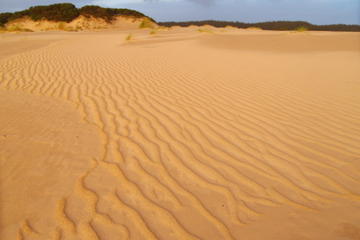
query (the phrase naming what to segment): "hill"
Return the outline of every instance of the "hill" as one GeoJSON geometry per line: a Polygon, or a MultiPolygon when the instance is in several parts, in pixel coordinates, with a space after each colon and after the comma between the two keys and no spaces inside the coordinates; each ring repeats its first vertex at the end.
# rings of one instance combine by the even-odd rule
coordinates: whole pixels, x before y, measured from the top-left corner
{"type": "MultiPolygon", "coordinates": [[[[155,20],[137,11],[129,9],[105,8],[92,5],[88,5],[77,9],[76,6],[70,3],[62,3],[58,4],[54,4],[45,6],[34,6],[22,11],[12,13],[8,12],[4,13],[0,13],[0,27],[10,29],[16,27],[23,30],[27,29],[20,26],[30,26],[35,25],[29,23],[38,22],[47,22],[47,25],[54,25],[54,22],[63,24],[60,26],[72,28],[74,24],[69,24],[75,21],[81,19],[81,22],[89,22],[89,20],[97,20],[99,24],[92,24],[95,26],[104,26],[110,24],[120,17],[125,18],[140,19],[144,20],[145,19],[150,22],[155,23],[155,20]],[[19,21],[23,24],[19,26],[19,21]]],[[[35,30],[31,28],[27,30],[35,30]]]]}

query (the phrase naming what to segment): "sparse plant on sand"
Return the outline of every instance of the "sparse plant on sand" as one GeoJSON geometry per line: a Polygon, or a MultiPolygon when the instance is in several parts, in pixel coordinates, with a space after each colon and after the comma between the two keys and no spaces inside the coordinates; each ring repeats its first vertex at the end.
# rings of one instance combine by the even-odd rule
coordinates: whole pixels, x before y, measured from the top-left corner
{"type": "Polygon", "coordinates": [[[21,31],[22,28],[18,25],[16,24],[12,24],[14,25],[11,25],[7,27],[6,28],[7,31],[13,32],[14,30],[14,32],[17,31],[21,31]]]}
{"type": "Polygon", "coordinates": [[[13,24],[15,25],[11,25],[7,27],[6,26],[6,31],[15,32],[34,32],[30,29],[24,28],[21,26],[17,24],[13,24]]]}
{"type": "Polygon", "coordinates": [[[77,32],[78,31],[77,28],[75,28],[71,26],[67,26],[64,30],[66,31],[73,32],[77,32]]]}
{"type": "Polygon", "coordinates": [[[209,29],[203,28],[199,28],[198,31],[202,33],[213,33],[213,31],[209,29]]]}
{"type": "Polygon", "coordinates": [[[297,28],[296,27],[295,31],[300,32],[305,32],[309,30],[307,27],[302,26],[297,28]]]}
{"type": "Polygon", "coordinates": [[[246,29],[249,30],[254,30],[252,31],[259,30],[263,30],[259,27],[250,27],[246,29]]]}
{"type": "Polygon", "coordinates": [[[126,41],[130,41],[133,40],[133,35],[132,34],[128,34],[125,39],[126,41]]]}
{"type": "Polygon", "coordinates": [[[165,30],[169,31],[170,29],[170,27],[160,26],[156,29],[161,30],[165,30]]]}
{"type": "Polygon", "coordinates": [[[139,28],[154,28],[154,24],[150,19],[146,18],[144,18],[141,23],[140,22],[139,28]]]}
{"type": "Polygon", "coordinates": [[[157,29],[154,29],[150,31],[149,34],[151,35],[155,35],[157,33],[157,29]]]}
{"type": "Polygon", "coordinates": [[[58,25],[58,29],[61,30],[65,30],[66,29],[66,25],[65,22],[59,22],[58,25]]]}

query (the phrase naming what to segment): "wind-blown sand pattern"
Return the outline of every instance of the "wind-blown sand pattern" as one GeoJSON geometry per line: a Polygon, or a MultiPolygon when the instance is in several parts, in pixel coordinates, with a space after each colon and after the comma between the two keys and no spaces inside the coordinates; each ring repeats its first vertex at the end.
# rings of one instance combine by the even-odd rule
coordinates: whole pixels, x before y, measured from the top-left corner
{"type": "Polygon", "coordinates": [[[165,239],[360,239],[360,42],[358,33],[301,33],[250,31],[226,29],[203,34],[192,28],[175,29],[150,35],[144,31],[134,32],[134,41],[124,41],[128,32],[5,34],[0,36],[0,118],[1,208],[0,239],[8,239],[165,239]],[[17,46],[24,46],[19,53],[17,46]]]}

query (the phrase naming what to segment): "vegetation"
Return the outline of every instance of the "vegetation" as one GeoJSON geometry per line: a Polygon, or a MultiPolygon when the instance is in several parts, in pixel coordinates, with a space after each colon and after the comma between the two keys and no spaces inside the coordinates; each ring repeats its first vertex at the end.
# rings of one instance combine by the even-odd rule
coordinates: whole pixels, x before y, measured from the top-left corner
{"type": "Polygon", "coordinates": [[[3,24],[4,24],[9,21],[24,17],[26,16],[31,18],[31,19],[35,21],[39,20],[44,19],[51,21],[60,21],[69,22],[80,15],[77,8],[72,4],[68,3],[63,3],[65,4],[56,4],[45,6],[38,6],[30,7],[29,9],[13,13],[8,14],[6,20],[4,16],[4,19],[3,24]]]}
{"type": "Polygon", "coordinates": [[[154,29],[150,31],[149,34],[152,35],[156,34],[158,32],[156,31],[158,30],[154,29]]]}
{"type": "MultiPolygon", "coordinates": [[[[101,18],[109,22],[114,19],[114,17],[118,16],[137,17],[146,17],[146,16],[138,11],[127,9],[104,8],[97,6],[85,6],[79,9],[76,8],[73,4],[69,3],[63,3],[59,4],[54,4],[46,6],[38,6],[30,7],[29,9],[17,12],[11,13],[0,13],[0,26],[4,26],[8,22],[20,18],[25,17],[29,17],[35,21],[44,19],[49,21],[70,22],[76,18],[81,15],[87,17],[92,17],[101,18]]],[[[151,22],[156,22],[152,19],[147,17],[148,21],[151,22]]]]}
{"type": "Polygon", "coordinates": [[[24,28],[17,24],[16,24],[14,25],[13,25],[8,28],[6,28],[6,31],[15,32],[32,32],[32,30],[25,28],[24,28]]]}
{"type": "Polygon", "coordinates": [[[133,35],[132,34],[128,34],[125,39],[127,41],[131,41],[133,39],[133,35]]]}
{"type": "Polygon", "coordinates": [[[171,27],[174,26],[182,26],[184,27],[192,25],[201,26],[206,25],[210,25],[216,27],[228,27],[228,26],[240,28],[260,28],[264,30],[294,30],[303,29],[319,31],[341,31],[360,32],[360,25],[347,25],[343,24],[325,25],[315,25],[307,22],[301,21],[274,21],[270,22],[248,23],[238,22],[222,21],[218,21],[209,20],[205,21],[200,21],[178,22],[163,22],[157,23],[161,26],[171,27]]]}
{"type": "Polygon", "coordinates": [[[298,32],[304,32],[308,31],[308,28],[306,27],[301,26],[301,27],[296,28],[295,30],[298,32]]]}
{"type": "Polygon", "coordinates": [[[199,28],[198,31],[202,33],[212,33],[214,32],[209,29],[203,28],[199,28]]]}
{"type": "MultiPolygon", "coordinates": [[[[123,16],[136,17],[140,18],[141,17],[146,17],[145,15],[137,11],[128,9],[103,8],[98,6],[91,5],[89,5],[83,7],[79,9],[79,14],[84,16],[87,17],[92,17],[101,18],[109,22],[115,18],[113,17],[119,16],[123,16]]],[[[154,21],[154,20],[149,18],[149,21],[154,21]]]]}
{"type": "Polygon", "coordinates": [[[250,27],[248,28],[246,29],[248,30],[263,30],[259,27],[250,27]]]}
{"type": "Polygon", "coordinates": [[[14,13],[10,13],[6,12],[8,13],[0,13],[0,26],[4,26],[8,21],[13,14],[14,13]]]}
{"type": "Polygon", "coordinates": [[[154,28],[154,23],[151,19],[147,18],[144,18],[142,22],[140,23],[139,28],[154,28]]]}

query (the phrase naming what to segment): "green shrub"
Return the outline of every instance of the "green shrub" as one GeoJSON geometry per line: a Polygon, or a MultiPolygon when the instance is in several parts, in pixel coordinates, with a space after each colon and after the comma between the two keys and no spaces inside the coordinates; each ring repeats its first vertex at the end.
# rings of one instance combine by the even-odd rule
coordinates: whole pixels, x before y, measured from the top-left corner
{"type": "MultiPolygon", "coordinates": [[[[82,15],[86,17],[91,17],[91,16],[104,19],[105,20],[109,22],[109,21],[113,20],[117,16],[121,16],[142,17],[146,17],[145,15],[137,11],[128,9],[105,8],[93,5],[88,5],[79,9],[80,15],[82,15]]],[[[155,20],[148,18],[152,21],[154,21],[155,20]]]]}
{"type": "Polygon", "coordinates": [[[263,30],[259,27],[250,27],[248,28],[246,29],[248,30],[263,30]]]}
{"type": "Polygon", "coordinates": [[[198,31],[202,33],[213,33],[213,31],[209,29],[203,28],[199,28],[198,31]]]}
{"type": "Polygon", "coordinates": [[[156,34],[158,32],[156,31],[158,30],[154,29],[150,31],[149,34],[152,35],[156,34]]]}
{"type": "Polygon", "coordinates": [[[97,6],[89,5],[81,8],[80,9],[80,14],[86,17],[92,17],[101,18],[107,21],[111,21],[112,20],[114,15],[109,11],[108,10],[108,9],[97,6]]]}
{"type": "Polygon", "coordinates": [[[133,35],[132,34],[128,34],[125,39],[127,41],[129,41],[133,39],[133,35]]]}
{"type": "Polygon", "coordinates": [[[64,22],[59,22],[58,24],[58,28],[61,30],[65,30],[66,26],[66,23],[64,22]]]}
{"type": "Polygon", "coordinates": [[[11,25],[9,27],[5,28],[6,31],[15,32],[34,32],[31,29],[23,28],[21,25],[15,24],[11,25]]]}
{"type": "Polygon", "coordinates": [[[4,26],[8,21],[8,19],[10,19],[12,17],[13,13],[0,13],[0,26],[4,26]]]}
{"type": "Polygon", "coordinates": [[[154,28],[154,23],[148,18],[144,18],[141,23],[140,22],[139,28],[154,28]]]}
{"type": "Polygon", "coordinates": [[[27,10],[25,10],[25,13],[21,13],[27,15],[34,21],[45,19],[51,21],[60,21],[69,22],[79,16],[79,12],[77,8],[72,4],[68,3],[64,3],[62,4],[55,4],[47,6],[38,6],[32,7],[27,10]]]}
{"type": "Polygon", "coordinates": [[[297,28],[296,27],[295,31],[300,32],[304,32],[309,30],[307,27],[301,26],[297,28]]]}

